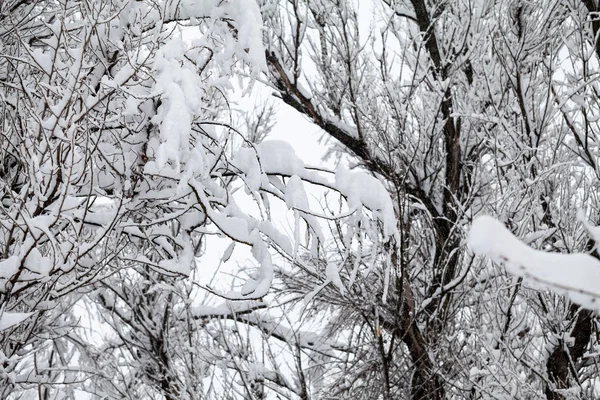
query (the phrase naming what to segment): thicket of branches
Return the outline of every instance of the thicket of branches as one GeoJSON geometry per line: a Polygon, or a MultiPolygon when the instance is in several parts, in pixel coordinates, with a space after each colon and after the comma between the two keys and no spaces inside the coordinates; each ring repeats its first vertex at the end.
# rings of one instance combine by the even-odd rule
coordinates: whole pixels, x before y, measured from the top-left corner
{"type": "Polygon", "coordinates": [[[388,0],[361,2],[347,0],[105,1],[6,0],[0,3],[0,397],[19,399],[196,399],[200,398],[381,399],[575,399],[599,397],[597,354],[599,322],[595,313],[470,252],[464,239],[474,216],[492,214],[528,245],[549,253],[596,253],[595,232],[586,232],[576,215],[598,223],[600,87],[600,6],[593,0],[496,1],[388,0]],[[335,170],[304,165],[290,146],[267,137],[277,115],[271,105],[259,106],[251,116],[239,116],[231,105],[234,78],[241,78],[246,92],[266,86],[282,107],[292,107],[322,131],[330,151],[342,165],[335,170]],[[198,284],[214,260],[203,257],[208,236],[227,242],[224,262],[241,246],[249,249],[255,263],[244,267],[228,293],[198,284]],[[293,234],[284,234],[287,215],[275,210],[283,204],[294,221],[293,234]],[[325,194],[319,208],[309,199],[312,190],[325,194]],[[216,302],[202,303],[208,291],[216,302]]]}

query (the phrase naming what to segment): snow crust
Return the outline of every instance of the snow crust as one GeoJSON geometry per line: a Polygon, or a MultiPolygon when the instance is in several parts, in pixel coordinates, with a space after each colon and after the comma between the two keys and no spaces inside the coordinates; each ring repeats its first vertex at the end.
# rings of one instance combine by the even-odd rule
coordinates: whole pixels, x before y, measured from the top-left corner
{"type": "Polygon", "coordinates": [[[251,190],[258,190],[263,182],[269,182],[264,174],[278,174],[290,176],[295,175],[301,175],[305,168],[304,162],[298,157],[290,144],[286,142],[278,140],[267,140],[253,147],[246,147],[240,148],[236,153],[233,159],[233,164],[246,175],[246,182],[251,190]]]}
{"type": "Polygon", "coordinates": [[[347,197],[348,204],[351,209],[360,211],[364,206],[373,211],[373,216],[382,222],[385,237],[389,237],[397,234],[396,220],[393,205],[389,193],[380,181],[374,177],[362,171],[349,171],[346,167],[341,167],[336,171],[335,180],[335,186],[341,193],[347,197]]]}

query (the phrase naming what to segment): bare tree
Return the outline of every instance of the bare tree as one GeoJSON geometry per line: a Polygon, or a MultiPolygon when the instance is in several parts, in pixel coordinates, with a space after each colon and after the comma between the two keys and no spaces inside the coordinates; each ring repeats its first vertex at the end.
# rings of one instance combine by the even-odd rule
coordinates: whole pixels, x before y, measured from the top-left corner
{"type": "MultiPolygon", "coordinates": [[[[236,74],[247,77],[248,91],[266,68],[259,7],[253,2],[243,11],[236,2],[192,3],[105,1],[39,1],[5,1],[0,3],[0,83],[1,135],[0,312],[1,397],[35,396],[46,399],[73,399],[79,390],[100,398],[139,398],[194,399],[208,394],[258,397],[265,380],[282,392],[306,397],[306,389],[259,362],[246,348],[238,327],[241,323],[251,335],[263,335],[266,350],[273,340],[284,343],[301,361],[300,351],[321,351],[311,334],[279,327],[269,314],[259,313],[273,282],[275,254],[294,260],[300,247],[312,249],[315,260],[322,254],[325,241],[318,221],[322,218],[349,219],[348,213],[327,217],[311,211],[304,185],[317,185],[332,193],[346,193],[349,187],[336,184],[334,171],[307,168],[287,143],[263,140],[272,126],[273,109],[267,107],[246,119],[246,131],[240,132],[233,124],[238,118],[228,104],[229,79],[236,74]],[[232,245],[248,246],[256,263],[244,268],[245,282],[235,282],[234,291],[214,293],[228,300],[220,308],[206,309],[195,304],[202,289],[194,278],[203,272],[199,261],[207,235],[218,235],[232,245]],[[294,237],[283,234],[271,218],[270,203],[280,200],[296,218],[294,237]],[[257,206],[249,211],[238,205],[242,190],[257,206]],[[221,393],[205,380],[212,374],[224,379],[221,393]]],[[[383,225],[377,209],[365,204],[363,224],[383,225]]],[[[320,273],[338,287],[337,264],[320,273]]],[[[380,237],[388,241],[396,230],[388,228],[380,237]]],[[[293,368],[302,374],[301,362],[293,368]]]]}
{"type": "Polygon", "coordinates": [[[271,398],[459,399],[518,398],[576,399],[598,397],[595,347],[598,320],[590,306],[549,290],[530,276],[507,274],[503,266],[471,253],[464,242],[473,217],[489,213],[501,221],[497,234],[516,236],[530,247],[550,253],[595,253],[597,238],[593,225],[576,219],[597,223],[598,161],[598,6],[593,1],[428,1],[271,0],[218,2],[24,1],[0,1],[0,360],[0,392],[3,398],[74,399],[80,390],[98,398],[122,399],[271,398]],[[264,80],[277,97],[321,129],[341,163],[338,169],[306,166],[289,145],[267,138],[276,116],[272,103],[241,115],[229,104],[232,77],[240,77],[247,92],[264,80]],[[244,245],[254,260],[242,267],[229,292],[199,285],[208,236],[216,236],[229,245],[222,260],[244,245]],[[293,220],[292,235],[284,234],[272,204],[284,204],[293,220]],[[320,210],[308,198],[312,187],[324,193],[320,210]],[[206,292],[221,299],[217,305],[200,302],[206,292]]]}
{"type": "MultiPolygon", "coordinates": [[[[336,326],[343,325],[356,354],[332,371],[329,393],[347,393],[348,398],[404,398],[431,398],[556,398],[592,396],[596,373],[583,358],[593,339],[594,314],[552,293],[536,290],[529,281],[506,275],[502,269],[472,256],[462,243],[471,218],[481,213],[494,214],[530,245],[553,252],[590,251],[594,246],[574,217],[578,208],[587,208],[591,220],[596,219],[594,194],[597,185],[594,124],[595,74],[597,69],[595,7],[592,3],[548,1],[538,4],[507,1],[484,4],[470,2],[384,1],[373,6],[380,18],[363,21],[370,6],[348,1],[309,2],[292,0],[280,3],[279,13],[269,14],[267,59],[270,69],[270,81],[278,97],[317,124],[336,144],[337,151],[354,156],[356,164],[384,181],[395,200],[395,208],[401,240],[393,252],[394,278],[386,281],[373,247],[368,243],[335,243],[331,249],[346,265],[349,281],[356,265],[364,277],[342,296],[326,290],[314,297],[316,311],[334,305],[337,318],[330,323],[332,335],[340,333],[336,326]],[[386,303],[381,301],[384,292],[391,291],[386,303]]],[[[283,274],[289,290],[310,293],[300,271],[283,274]]]]}

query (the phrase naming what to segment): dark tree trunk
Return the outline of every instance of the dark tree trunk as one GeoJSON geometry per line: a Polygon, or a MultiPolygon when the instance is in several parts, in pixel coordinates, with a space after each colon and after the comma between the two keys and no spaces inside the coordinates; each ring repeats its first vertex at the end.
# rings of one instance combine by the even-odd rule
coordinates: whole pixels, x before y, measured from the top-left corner
{"type": "Polygon", "coordinates": [[[579,309],[577,305],[571,305],[571,312],[574,317],[576,316],[576,321],[571,334],[574,340],[572,346],[565,346],[561,340],[549,357],[546,364],[549,380],[553,383],[554,389],[549,384],[546,388],[545,394],[548,400],[563,400],[566,398],[561,394],[554,390],[566,389],[572,386],[569,381],[576,376],[577,372],[572,367],[580,360],[584,353],[591,336],[592,330],[592,311],[583,309],[579,309]]]}

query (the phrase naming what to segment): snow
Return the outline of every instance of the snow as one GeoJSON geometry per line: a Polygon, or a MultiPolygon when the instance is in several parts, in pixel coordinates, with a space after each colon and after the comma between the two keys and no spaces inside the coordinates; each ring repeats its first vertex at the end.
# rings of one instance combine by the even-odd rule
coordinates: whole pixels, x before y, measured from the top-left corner
{"type": "Polygon", "coordinates": [[[6,283],[16,274],[19,269],[20,263],[20,258],[16,256],[12,256],[0,262],[0,293],[6,292],[6,283]]]}
{"type": "Polygon", "coordinates": [[[332,354],[332,349],[344,347],[343,345],[325,336],[314,332],[295,329],[288,326],[283,325],[280,318],[271,315],[267,312],[258,310],[269,308],[269,304],[260,300],[252,300],[234,301],[228,300],[217,305],[201,305],[195,306],[192,310],[192,315],[196,318],[234,318],[239,321],[245,322],[269,334],[271,336],[290,343],[297,343],[301,348],[313,350],[325,354],[332,354]]]}
{"type": "MultiPolygon", "coordinates": [[[[194,188],[199,201],[203,204],[209,218],[219,229],[223,233],[230,237],[236,242],[243,243],[250,246],[252,255],[258,262],[260,266],[257,272],[251,276],[242,288],[241,293],[230,292],[222,296],[234,300],[243,299],[253,299],[260,298],[266,295],[271,287],[274,275],[273,266],[271,256],[267,245],[261,236],[260,229],[261,225],[255,219],[240,212],[232,200],[228,206],[222,213],[211,208],[211,205],[200,183],[193,181],[190,183],[194,188]]],[[[262,227],[272,231],[267,225],[262,227]]]]}
{"type": "Polygon", "coordinates": [[[285,195],[284,199],[289,209],[309,210],[308,198],[301,179],[297,175],[293,175],[288,181],[286,186],[285,195]]]}
{"type": "Polygon", "coordinates": [[[259,163],[257,159],[257,150],[250,148],[241,148],[236,153],[231,163],[236,166],[239,170],[245,174],[245,178],[244,180],[250,191],[257,191],[260,189],[262,176],[259,163]]]}
{"type": "Polygon", "coordinates": [[[237,23],[237,45],[239,48],[238,54],[246,54],[245,61],[255,69],[255,73],[266,72],[267,68],[263,43],[263,36],[262,31],[263,23],[261,14],[257,2],[253,0],[237,0],[232,2],[228,11],[232,17],[237,23]]]}
{"type": "Polygon", "coordinates": [[[257,146],[257,150],[260,157],[261,166],[264,172],[268,174],[273,173],[281,174],[290,176],[300,174],[304,169],[304,162],[298,157],[290,144],[284,141],[276,140],[268,140],[261,143],[257,146]]]}
{"type": "Polygon", "coordinates": [[[0,261],[0,278],[8,279],[12,277],[18,270],[20,263],[20,258],[16,256],[12,256],[4,260],[0,261]]]}
{"type": "Polygon", "coordinates": [[[256,300],[234,301],[229,300],[215,306],[201,305],[195,306],[192,311],[192,315],[197,318],[220,317],[225,317],[234,314],[241,314],[267,307],[267,303],[256,300]]]}
{"type": "Polygon", "coordinates": [[[588,103],[584,97],[574,94],[571,96],[571,100],[577,104],[578,105],[584,108],[588,108],[588,103]]]}
{"type": "Polygon", "coordinates": [[[18,312],[7,312],[5,311],[0,313],[0,331],[3,331],[19,324],[32,315],[33,315],[33,312],[24,313],[18,312]]]}
{"type": "Polygon", "coordinates": [[[266,174],[278,174],[290,176],[302,174],[305,168],[303,162],[296,154],[291,145],[286,142],[278,140],[267,140],[251,148],[242,148],[237,151],[233,159],[233,164],[246,175],[246,180],[252,190],[256,190],[260,187],[261,177],[261,171],[266,174]]]}
{"type": "Polygon", "coordinates": [[[327,122],[332,124],[349,135],[354,138],[358,138],[359,137],[357,128],[351,125],[346,123],[339,119],[329,116],[325,116],[326,122],[327,122]]]}
{"type": "Polygon", "coordinates": [[[46,75],[50,75],[52,70],[52,57],[49,52],[45,52],[41,49],[37,48],[32,50],[30,54],[32,58],[44,72],[46,75]]]}
{"type": "Polygon", "coordinates": [[[256,260],[260,263],[260,267],[256,274],[245,283],[241,291],[242,296],[250,298],[260,298],[267,295],[271,287],[274,276],[274,271],[270,252],[260,236],[258,230],[254,230],[250,236],[253,243],[252,246],[252,254],[256,260]]]}
{"type": "MultiPolygon", "coordinates": [[[[388,191],[378,179],[362,171],[349,171],[343,167],[336,171],[334,184],[320,177],[318,172],[307,169],[292,147],[286,142],[278,140],[268,140],[250,147],[240,148],[234,155],[232,163],[244,176],[247,191],[254,192],[263,189],[275,190],[281,193],[281,198],[294,213],[294,240],[293,247],[288,238],[281,234],[269,223],[258,224],[258,230],[269,237],[279,248],[294,257],[300,245],[300,218],[307,223],[310,234],[314,234],[318,240],[313,241],[313,247],[321,245],[326,241],[319,222],[319,216],[311,211],[305,186],[305,180],[336,190],[346,198],[351,212],[340,217],[350,217],[349,239],[356,234],[361,221],[370,224],[368,216],[362,213],[363,206],[371,211],[373,219],[382,223],[384,239],[398,235],[393,204],[388,191]],[[268,175],[290,176],[284,184],[281,180],[269,179],[268,175]]],[[[207,215],[221,231],[236,241],[245,243],[251,246],[256,259],[261,265],[259,269],[243,286],[240,294],[231,292],[225,296],[232,299],[263,297],[267,293],[273,279],[272,262],[266,245],[257,233],[255,223],[248,225],[248,218],[235,213],[230,216],[212,210],[206,201],[207,215]]],[[[343,294],[345,289],[336,264],[327,264],[325,270],[327,284],[332,282],[343,294]]],[[[372,223],[374,239],[379,228],[372,223]]]]}
{"type": "Polygon", "coordinates": [[[344,294],[345,290],[343,283],[340,277],[338,267],[336,264],[332,263],[328,263],[326,267],[326,276],[328,280],[329,281],[330,281],[339,289],[341,294],[344,294]]]}
{"type": "MultiPolygon", "coordinates": [[[[184,249],[178,257],[170,259],[164,259],[159,262],[159,267],[164,270],[172,273],[187,276],[189,275],[194,265],[194,258],[193,249],[190,240],[184,240],[184,249]]],[[[163,244],[163,249],[166,248],[163,244]]]]}
{"type": "Polygon", "coordinates": [[[188,142],[191,129],[191,118],[187,108],[186,98],[182,89],[178,84],[172,83],[165,88],[165,93],[162,97],[166,108],[166,113],[162,121],[161,130],[161,137],[163,141],[158,149],[156,160],[158,167],[161,168],[170,160],[174,161],[178,169],[180,161],[180,151],[185,150],[188,142]]]}
{"type": "Polygon", "coordinates": [[[262,233],[266,235],[280,248],[286,253],[291,255],[293,252],[293,248],[289,238],[284,234],[279,231],[270,221],[264,221],[260,224],[259,229],[262,233]]]}
{"type": "Polygon", "coordinates": [[[593,240],[598,244],[600,244],[600,227],[598,226],[592,226],[585,216],[585,214],[581,209],[578,213],[577,218],[579,222],[581,222],[584,227],[593,240]]]}
{"type": "Polygon", "coordinates": [[[189,153],[189,139],[191,132],[191,124],[193,116],[198,111],[201,92],[198,88],[197,80],[190,76],[191,71],[181,64],[181,60],[185,54],[186,46],[182,39],[174,37],[158,51],[156,60],[153,67],[157,73],[157,81],[154,91],[161,96],[162,104],[157,115],[153,118],[153,122],[161,125],[160,134],[160,144],[156,150],[156,163],[160,170],[170,161],[174,162],[177,169],[182,161],[189,153]]]}
{"type": "Polygon", "coordinates": [[[382,222],[384,229],[384,237],[389,237],[397,234],[396,220],[392,201],[387,190],[379,180],[372,176],[362,171],[350,171],[346,168],[342,166],[336,171],[335,180],[335,186],[347,199],[349,207],[354,210],[360,210],[364,206],[373,211],[373,216],[382,222]]]}
{"type": "Polygon", "coordinates": [[[220,231],[238,242],[247,243],[249,242],[249,228],[247,223],[244,219],[236,217],[230,217],[214,211],[208,213],[212,222],[218,227],[220,231]]]}
{"type": "Polygon", "coordinates": [[[290,343],[296,343],[299,347],[316,351],[325,354],[333,354],[332,349],[343,347],[343,345],[334,341],[326,336],[313,332],[290,328],[281,324],[279,319],[265,313],[252,313],[241,316],[239,319],[257,327],[263,331],[268,333],[272,336],[290,343]]]}
{"type": "Polygon", "coordinates": [[[226,262],[229,260],[232,254],[235,247],[235,243],[237,242],[231,242],[226,249],[222,256],[221,261],[225,263],[226,262]]]}
{"type": "Polygon", "coordinates": [[[24,265],[27,269],[40,275],[45,276],[52,270],[53,264],[52,260],[46,257],[43,257],[39,250],[37,248],[33,248],[30,252],[25,261],[24,265]]]}
{"type": "Polygon", "coordinates": [[[321,243],[325,243],[325,237],[322,232],[321,227],[316,217],[307,213],[310,209],[306,192],[301,178],[294,174],[288,181],[286,186],[284,199],[288,208],[295,210],[295,246],[294,253],[295,255],[299,244],[299,229],[298,224],[300,216],[306,221],[309,226],[316,235],[321,243]]]}
{"type": "Polygon", "coordinates": [[[474,253],[486,256],[498,263],[504,263],[508,271],[516,275],[529,278],[535,286],[548,289],[558,293],[566,295],[574,302],[589,309],[600,311],[600,261],[589,255],[580,253],[576,254],[549,253],[536,250],[528,246],[518,239],[499,221],[489,216],[480,216],[474,220],[468,235],[468,244],[474,253]]]}

